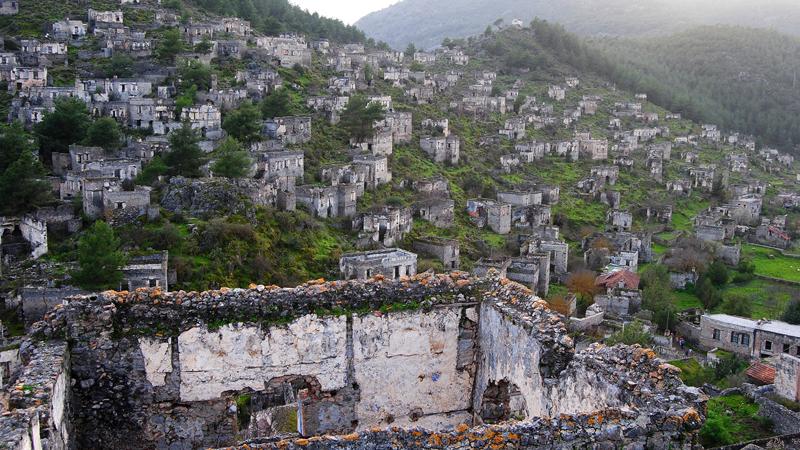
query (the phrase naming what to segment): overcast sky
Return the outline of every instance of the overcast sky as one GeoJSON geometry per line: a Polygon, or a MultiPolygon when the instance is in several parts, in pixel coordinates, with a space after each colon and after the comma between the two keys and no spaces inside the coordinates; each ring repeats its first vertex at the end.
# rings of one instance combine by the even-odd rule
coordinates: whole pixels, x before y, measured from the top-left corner
{"type": "Polygon", "coordinates": [[[384,8],[398,2],[400,0],[290,0],[290,3],[297,5],[312,12],[316,12],[323,16],[340,19],[347,24],[352,24],[362,17],[367,14],[384,8]]]}

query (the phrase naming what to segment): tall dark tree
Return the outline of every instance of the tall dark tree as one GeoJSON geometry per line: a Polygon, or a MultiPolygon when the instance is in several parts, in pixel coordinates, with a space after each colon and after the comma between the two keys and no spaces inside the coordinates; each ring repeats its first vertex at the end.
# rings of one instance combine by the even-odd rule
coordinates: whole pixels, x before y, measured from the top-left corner
{"type": "Polygon", "coordinates": [[[228,113],[223,123],[223,128],[227,133],[242,143],[249,144],[260,140],[261,134],[261,113],[256,106],[250,102],[246,102],[237,109],[228,113]]]}
{"type": "Polygon", "coordinates": [[[0,126],[0,173],[2,173],[16,161],[24,151],[35,152],[35,147],[30,136],[19,122],[15,122],[9,125],[4,125],[0,126]]]}
{"type": "Polygon", "coordinates": [[[185,46],[179,28],[172,28],[164,32],[155,50],[156,57],[163,62],[169,63],[173,63],[181,52],[185,50],[185,46]]]}
{"type": "Polygon", "coordinates": [[[45,114],[43,121],[36,126],[35,130],[40,143],[40,155],[45,162],[50,161],[50,155],[54,152],[67,153],[70,145],[80,143],[85,139],[87,131],[91,123],[91,119],[85,103],[78,99],[72,97],[56,99],[54,111],[45,114]]]}
{"type": "Polygon", "coordinates": [[[356,142],[363,142],[374,134],[374,123],[384,119],[385,113],[383,106],[379,103],[370,101],[366,96],[359,94],[351,97],[345,109],[341,115],[340,126],[347,131],[356,142]]]}
{"type": "Polygon", "coordinates": [[[204,153],[198,144],[199,138],[188,122],[184,122],[181,128],[172,132],[169,139],[170,145],[170,150],[164,157],[164,162],[168,168],[168,175],[181,176],[192,178],[201,176],[200,166],[202,166],[204,153]]]}
{"type": "Polygon", "coordinates": [[[218,158],[211,166],[211,170],[215,176],[230,178],[243,178],[249,173],[252,163],[252,161],[248,154],[234,138],[228,136],[220,145],[216,151],[218,158]]]}
{"type": "Polygon", "coordinates": [[[85,289],[90,290],[118,289],[122,277],[121,268],[126,264],[127,260],[125,253],[120,250],[120,240],[115,234],[111,226],[102,221],[97,221],[79,240],[77,251],[78,270],[71,275],[77,285],[85,289]]]}
{"type": "Polygon", "coordinates": [[[116,150],[120,148],[122,139],[122,134],[116,121],[109,117],[103,117],[98,119],[89,126],[85,142],[87,145],[101,147],[108,151],[116,150]]]}
{"type": "Polygon", "coordinates": [[[45,172],[41,163],[29,149],[23,149],[17,158],[0,176],[0,213],[4,215],[19,215],[30,211],[52,199],[51,186],[44,178],[45,172]]]}

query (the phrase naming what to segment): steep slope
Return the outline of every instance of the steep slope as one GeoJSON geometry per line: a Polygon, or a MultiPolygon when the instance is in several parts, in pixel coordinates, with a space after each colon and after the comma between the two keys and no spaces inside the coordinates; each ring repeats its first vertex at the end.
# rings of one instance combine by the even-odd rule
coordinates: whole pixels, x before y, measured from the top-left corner
{"type": "Polygon", "coordinates": [[[507,23],[517,18],[527,22],[537,17],[564,24],[568,30],[586,35],[632,36],[666,34],[699,25],[731,24],[773,28],[789,33],[800,34],[796,19],[800,14],[800,3],[792,0],[703,0],[479,0],[404,0],[390,7],[366,16],[354,24],[376,40],[387,42],[395,48],[404,48],[410,41],[423,48],[435,47],[446,37],[457,38],[476,34],[500,17],[507,23]]]}
{"type": "Polygon", "coordinates": [[[592,44],[604,50],[618,68],[612,75],[615,81],[637,91],[645,91],[658,103],[700,121],[707,121],[755,135],[765,143],[780,146],[788,150],[800,144],[800,39],[775,32],[737,27],[722,26],[698,28],[666,38],[637,40],[625,39],[609,39],[595,40],[592,44]]]}

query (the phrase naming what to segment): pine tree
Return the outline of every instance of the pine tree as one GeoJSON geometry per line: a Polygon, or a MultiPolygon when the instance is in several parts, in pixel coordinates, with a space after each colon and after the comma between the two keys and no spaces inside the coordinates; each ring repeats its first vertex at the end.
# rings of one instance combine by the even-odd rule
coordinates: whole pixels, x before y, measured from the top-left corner
{"type": "Polygon", "coordinates": [[[239,142],[232,137],[228,137],[222,142],[217,150],[219,156],[212,166],[211,169],[215,176],[230,178],[243,178],[249,173],[252,163],[252,161],[245,150],[243,150],[239,142]]]}
{"type": "Polygon", "coordinates": [[[362,95],[355,95],[350,98],[347,106],[341,115],[340,126],[347,131],[356,142],[363,142],[374,133],[374,123],[384,119],[385,115],[384,109],[382,105],[376,102],[370,102],[366,96],[362,95]]]}
{"type": "Polygon", "coordinates": [[[97,221],[79,240],[77,251],[78,270],[72,274],[72,278],[78,286],[88,290],[117,289],[122,278],[121,268],[126,264],[127,260],[125,253],[120,250],[120,240],[115,234],[113,228],[103,221],[97,221]]]}
{"type": "Polygon", "coordinates": [[[0,176],[0,196],[3,200],[0,204],[0,212],[5,215],[17,215],[26,213],[51,200],[51,185],[43,179],[45,172],[41,163],[30,150],[24,149],[19,156],[0,176]]]}
{"type": "Polygon", "coordinates": [[[24,129],[19,122],[15,122],[9,125],[5,125],[0,128],[0,174],[10,167],[21,155],[25,151],[33,152],[35,149],[30,136],[24,129]]]}
{"type": "Polygon", "coordinates": [[[170,133],[170,151],[164,156],[164,161],[168,168],[168,173],[173,176],[196,177],[201,176],[200,167],[202,166],[203,152],[198,143],[199,140],[195,132],[191,128],[188,122],[184,122],[181,128],[170,133]]]}
{"type": "Polygon", "coordinates": [[[39,139],[41,150],[40,155],[44,161],[48,161],[52,152],[65,153],[69,151],[69,146],[83,141],[91,122],[88,110],[85,103],[79,99],[70,97],[56,100],[54,112],[45,114],[43,121],[36,126],[35,131],[39,139]]]}
{"type": "Polygon", "coordinates": [[[156,50],[156,57],[163,62],[174,62],[178,54],[179,54],[184,50],[185,46],[180,32],[177,28],[172,28],[164,32],[156,50]]]}
{"type": "Polygon", "coordinates": [[[250,102],[246,102],[237,109],[229,113],[223,123],[223,128],[229,135],[246,144],[249,144],[260,140],[261,124],[261,114],[258,109],[250,102]]]}
{"type": "Polygon", "coordinates": [[[87,145],[101,147],[108,151],[116,150],[121,146],[122,135],[116,121],[109,117],[104,117],[97,120],[89,126],[85,142],[87,145]]]}

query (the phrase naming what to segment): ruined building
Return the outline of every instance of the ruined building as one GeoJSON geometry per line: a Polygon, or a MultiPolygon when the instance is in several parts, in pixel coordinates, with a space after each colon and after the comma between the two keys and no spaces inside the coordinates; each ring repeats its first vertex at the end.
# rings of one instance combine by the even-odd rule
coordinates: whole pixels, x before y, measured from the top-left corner
{"type": "Polygon", "coordinates": [[[479,448],[534,449],[591,448],[697,448],[697,430],[703,425],[706,396],[680,382],[678,369],[656,358],[652,351],[638,347],[594,345],[577,353],[561,317],[523,286],[493,276],[476,280],[456,271],[448,275],[423,274],[394,281],[379,277],[369,281],[312,282],[294,289],[261,286],[196,293],[143,290],[71,298],[31,328],[35,337],[19,347],[20,366],[10,381],[8,409],[0,418],[0,439],[10,448],[229,448],[254,449],[479,448]]]}

